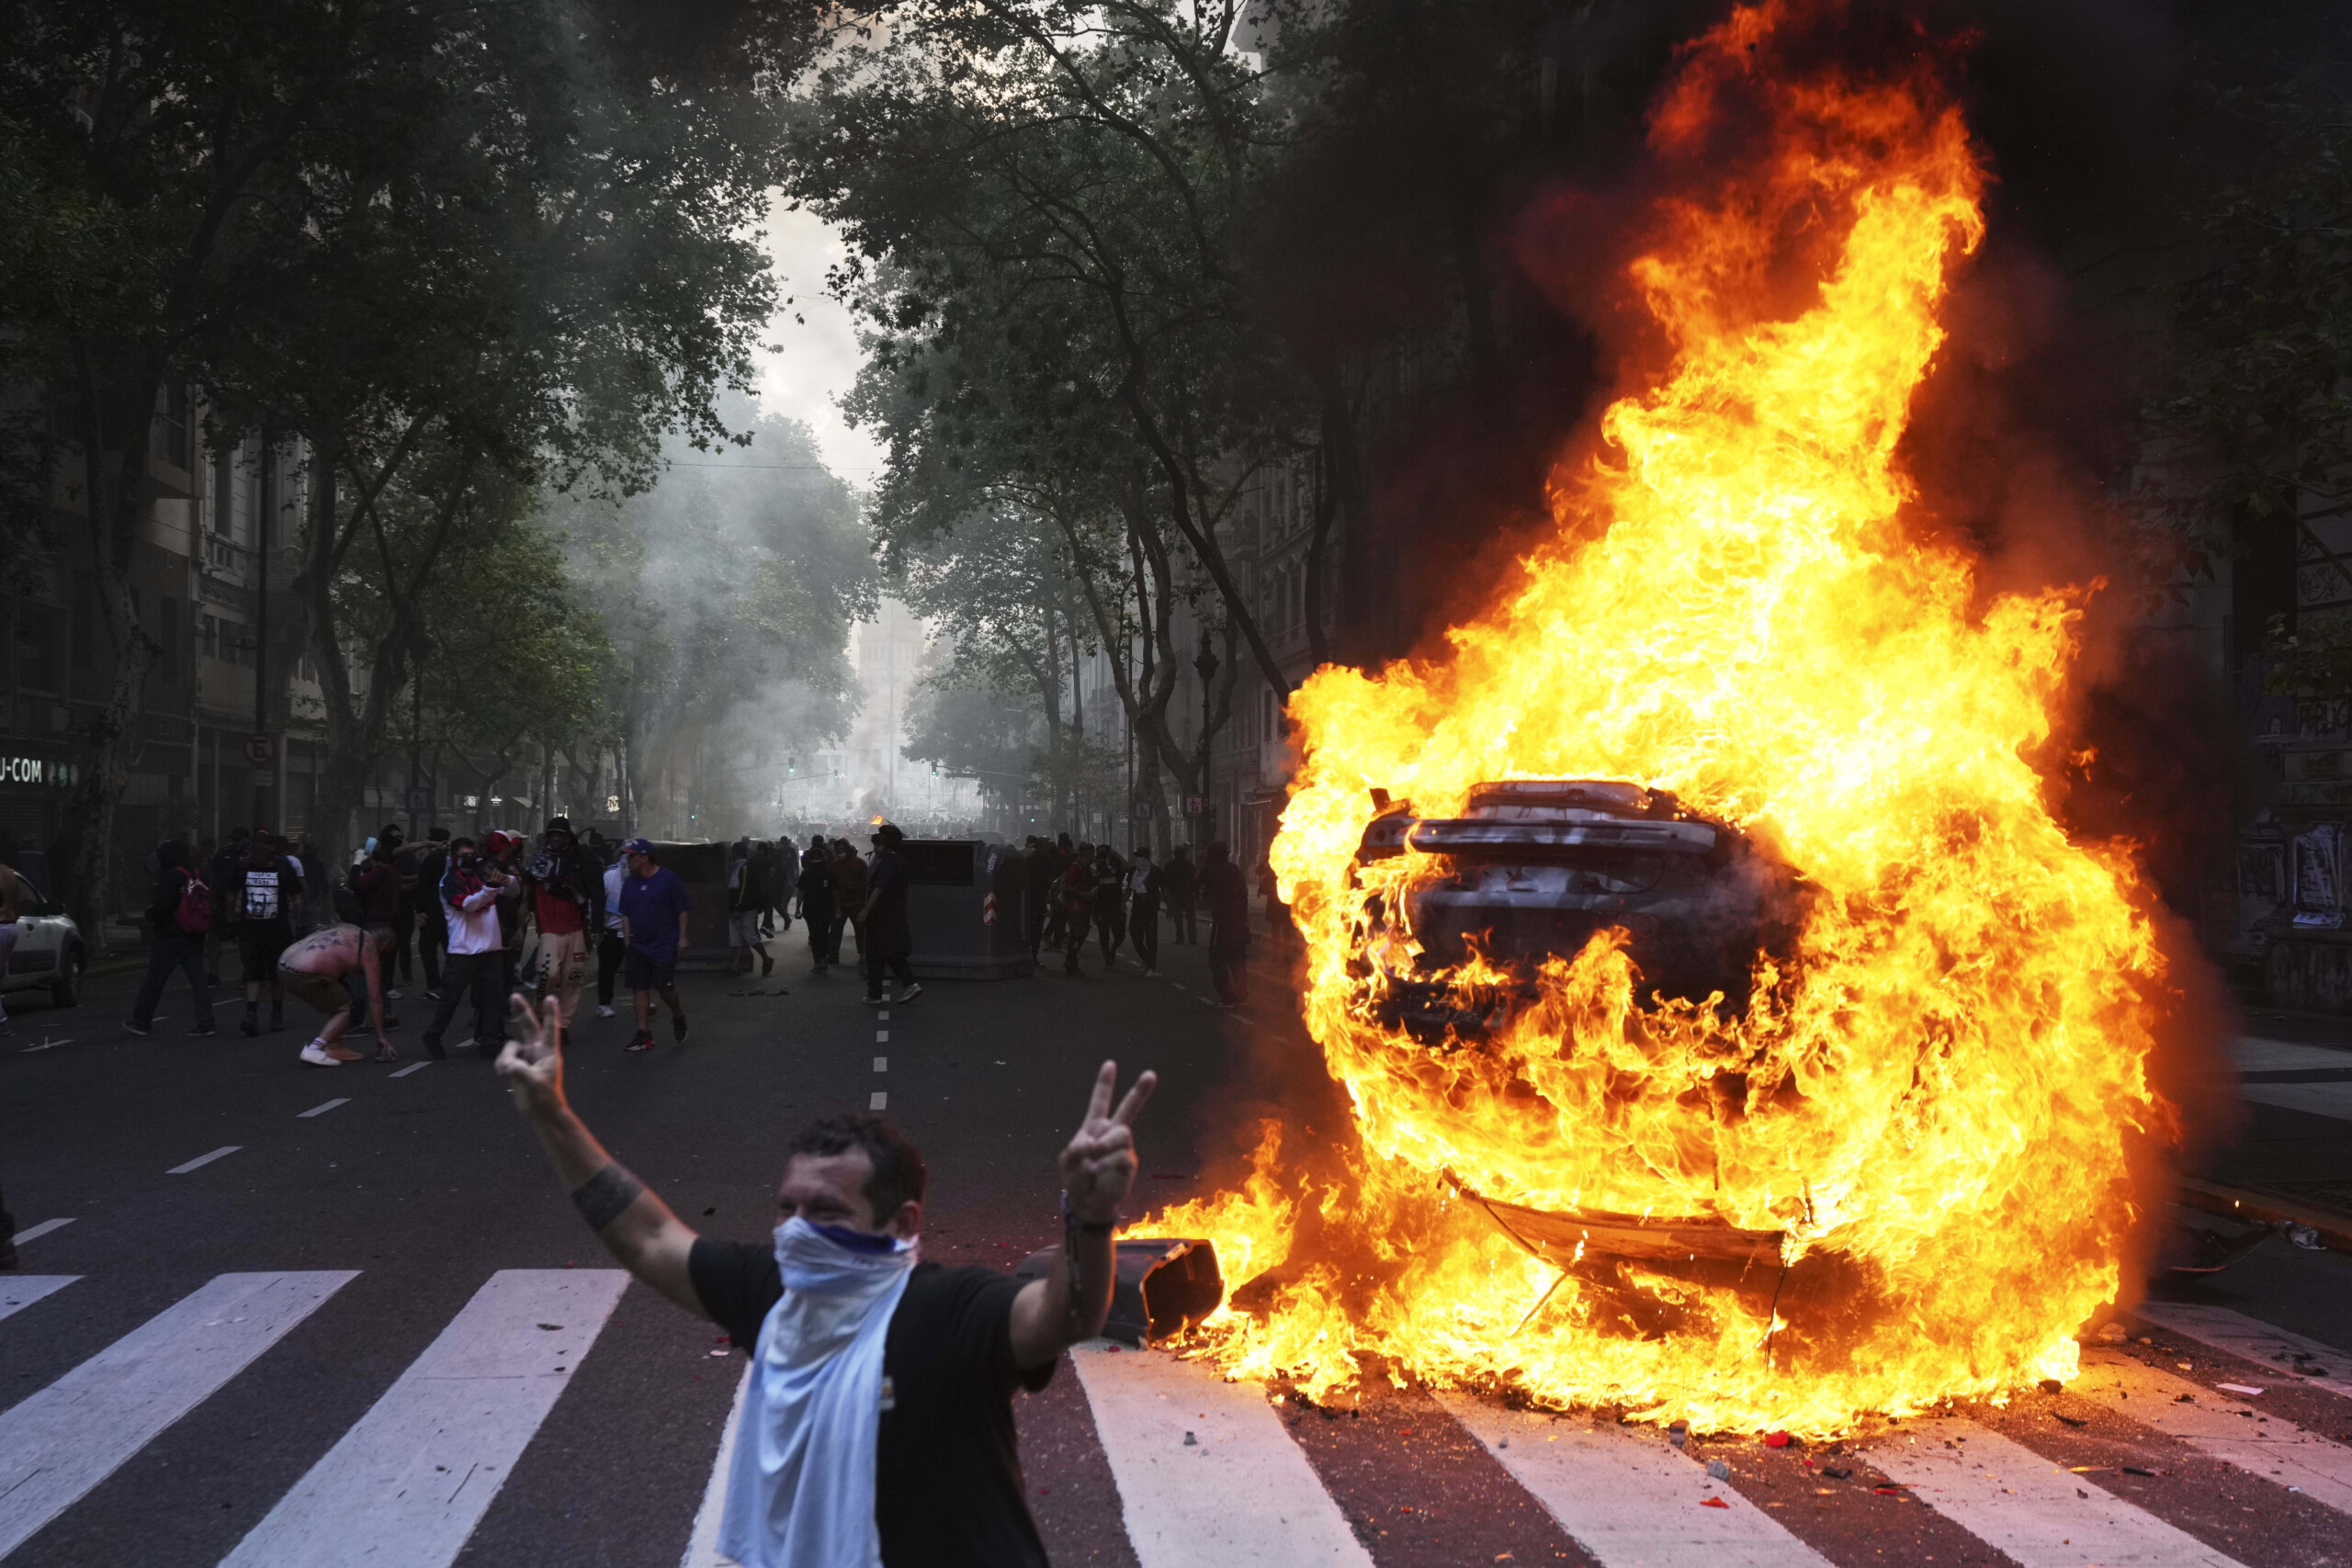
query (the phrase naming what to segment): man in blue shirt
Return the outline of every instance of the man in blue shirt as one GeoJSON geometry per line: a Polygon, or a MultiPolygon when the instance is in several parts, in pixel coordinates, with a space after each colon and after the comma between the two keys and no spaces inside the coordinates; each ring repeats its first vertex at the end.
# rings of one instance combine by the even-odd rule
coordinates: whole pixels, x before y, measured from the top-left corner
{"type": "Polygon", "coordinates": [[[657,989],[669,1010],[674,1043],[684,1044],[688,1033],[687,1019],[673,980],[677,955],[687,942],[691,898],[676,873],[655,863],[651,842],[635,837],[621,846],[628,871],[618,899],[626,948],[622,975],[634,995],[637,1029],[626,1050],[632,1052],[650,1051],[655,1044],[650,1027],[651,995],[657,989]]]}

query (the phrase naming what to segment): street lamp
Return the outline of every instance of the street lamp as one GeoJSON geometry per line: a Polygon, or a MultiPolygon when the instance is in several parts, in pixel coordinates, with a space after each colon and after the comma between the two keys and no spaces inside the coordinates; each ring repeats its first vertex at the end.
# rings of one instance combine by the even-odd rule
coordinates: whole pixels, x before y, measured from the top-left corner
{"type": "Polygon", "coordinates": [[[1202,814],[1193,820],[1192,837],[1196,845],[1201,841],[1203,825],[1206,821],[1211,750],[1210,695],[1211,683],[1220,663],[1204,636],[1200,638],[1194,666],[1202,683],[1202,743],[1200,751],[1202,765],[1202,814]]]}

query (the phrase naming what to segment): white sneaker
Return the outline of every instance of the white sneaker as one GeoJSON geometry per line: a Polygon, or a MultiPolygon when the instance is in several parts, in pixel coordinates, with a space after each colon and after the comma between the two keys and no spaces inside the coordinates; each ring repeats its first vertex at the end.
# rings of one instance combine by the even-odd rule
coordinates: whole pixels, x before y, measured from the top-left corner
{"type": "Polygon", "coordinates": [[[386,988],[383,992],[384,997],[389,1000],[403,999],[403,992],[397,987],[386,988]]]}
{"type": "Polygon", "coordinates": [[[615,1009],[608,1005],[599,1005],[596,1010],[596,1016],[602,1019],[609,1019],[616,1016],[615,1009]]]}
{"type": "Polygon", "coordinates": [[[343,1064],[333,1055],[329,1055],[322,1043],[314,1038],[300,1054],[300,1060],[306,1065],[325,1067],[338,1067],[343,1064]]]}
{"type": "Polygon", "coordinates": [[[1143,972],[1144,977],[1148,978],[1158,977],[1158,971],[1155,969],[1148,968],[1143,972]]]}

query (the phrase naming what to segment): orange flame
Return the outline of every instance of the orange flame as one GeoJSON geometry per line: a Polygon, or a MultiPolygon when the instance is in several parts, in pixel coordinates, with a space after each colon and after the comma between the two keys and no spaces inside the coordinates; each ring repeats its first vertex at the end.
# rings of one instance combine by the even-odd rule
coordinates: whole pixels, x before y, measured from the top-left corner
{"type": "MultiPolygon", "coordinates": [[[[2140,876],[2123,849],[2067,840],[2033,765],[2073,658],[2083,589],[1979,599],[1971,558],[1908,537],[1897,516],[1914,490],[1894,458],[1912,400],[1944,337],[1936,317],[1951,266],[1982,238],[1981,172],[1958,111],[1928,82],[1871,85],[1824,72],[1770,81],[1752,47],[1787,19],[1782,0],[1765,0],[1692,45],[1652,125],[1661,153],[1694,145],[1727,84],[1770,108],[1770,156],[1713,191],[1660,204],[1661,239],[1629,275],[1673,353],[1657,384],[1608,407],[1600,424],[1611,457],[1554,484],[1556,536],[1505,602],[1452,634],[1448,662],[1317,671],[1293,700],[1304,756],[1270,859],[1307,943],[1306,1020],[1354,1109],[1353,1180],[1323,1204],[1331,1224],[1385,1259],[1376,1280],[1343,1290],[1331,1269],[1294,1269],[1210,1321],[1209,1350],[1237,1374],[1295,1376],[1315,1395],[1385,1363],[1438,1382],[1505,1386],[1542,1404],[1611,1404],[1711,1427],[1835,1431],[1865,1411],[1897,1413],[2075,1371],[2075,1331],[2117,1292],[2133,1200],[2126,1141],[2171,1125],[2144,1073],[2166,976],[2140,876]],[[1547,776],[1639,782],[1771,842],[1815,892],[1787,962],[1758,958],[1747,1013],[1642,998],[1640,978],[1613,932],[1543,968],[1537,1001],[1484,1041],[1430,1047],[1376,1018],[1383,942],[1415,947],[1388,912],[1437,871],[1429,854],[1355,864],[1375,787],[1410,797],[1417,816],[1456,813],[1477,783],[1547,776]],[[1802,1304],[1661,1267],[1545,1262],[1442,1184],[1445,1172],[1488,1198],[1531,1208],[1690,1217],[1781,1234],[1783,1267],[1814,1259],[1831,1284],[1802,1304]],[[1767,294],[1795,246],[1818,280],[1792,314],[1767,294]]],[[[1272,1144],[1245,1190],[1160,1216],[1152,1230],[1215,1237],[1237,1283],[1288,1255],[1303,1199],[1278,1180],[1272,1144]]],[[[1476,958],[1453,979],[1492,977],[1476,958]]]]}

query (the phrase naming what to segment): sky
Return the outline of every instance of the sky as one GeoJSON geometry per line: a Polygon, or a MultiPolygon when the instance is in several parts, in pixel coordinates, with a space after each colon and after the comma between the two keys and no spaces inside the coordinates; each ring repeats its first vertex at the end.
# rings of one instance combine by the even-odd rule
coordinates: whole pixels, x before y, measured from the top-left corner
{"type": "Polygon", "coordinates": [[[759,376],[759,396],[763,410],[802,421],[809,426],[825,462],[842,479],[858,490],[868,489],[877,477],[885,457],[879,445],[844,422],[837,402],[854,383],[860,358],[849,311],[823,293],[825,272],[845,252],[833,229],[808,211],[789,211],[772,197],[764,243],[785,295],[794,300],[775,316],[767,340],[776,350],[764,355],[759,376]]]}

